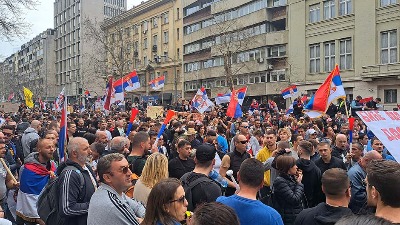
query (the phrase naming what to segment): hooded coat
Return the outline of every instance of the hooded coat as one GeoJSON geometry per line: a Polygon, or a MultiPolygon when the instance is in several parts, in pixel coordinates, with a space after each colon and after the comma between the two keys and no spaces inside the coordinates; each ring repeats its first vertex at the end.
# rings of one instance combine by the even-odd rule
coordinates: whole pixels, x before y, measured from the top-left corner
{"type": "Polygon", "coordinates": [[[303,174],[302,183],[304,186],[304,191],[306,198],[307,202],[306,206],[310,208],[315,206],[320,203],[324,201],[324,196],[322,192],[321,185],[321,179],[322,175],[320,169],[316,166],[314,162],[310,160],[300,158],[300,159],[297,160],[296,164],[299,169],[301,169],[303,174]]]}
{"type": "Polygon", "coordinates": [[[337,221],[343,217],[348,215],[352,215],[352,211],[348,208],[344,207],[334,207],[329,205],[325,203],[320,203],[315,207],[303,210],[297,217],[294,224],[297,225],[334,225],[337,221]]]}
{"type": "Polygon", "coordinates": [[[39,136],[37,132],[34,128],[30,127],[28,127],[24,132],[23,136],[22,134],[21,142],[23,150],[24,155],[25,159],[31,152],[31,144],[34,140],[38,140],[39,138],[39,136]]]}

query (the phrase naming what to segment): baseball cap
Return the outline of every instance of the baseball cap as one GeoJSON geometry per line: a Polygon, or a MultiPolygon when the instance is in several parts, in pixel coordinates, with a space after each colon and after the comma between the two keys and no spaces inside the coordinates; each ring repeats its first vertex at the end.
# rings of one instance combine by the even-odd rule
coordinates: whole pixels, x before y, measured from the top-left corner
{"type": "Polygon", "coordinates": [[[310,129],[308,130],[307,130],[306,134],[311,135],[312,134],[317,133],[314,129],[310,129]]]}
{"type": "Polygon", "coordinates": [[[196,152],[196,159],[202,162],[205,162],[210,161],[215,158],[216,151],[214,146],[213,146],[209,144],[202,144],[198,146],[197,145],[196,152]]]}

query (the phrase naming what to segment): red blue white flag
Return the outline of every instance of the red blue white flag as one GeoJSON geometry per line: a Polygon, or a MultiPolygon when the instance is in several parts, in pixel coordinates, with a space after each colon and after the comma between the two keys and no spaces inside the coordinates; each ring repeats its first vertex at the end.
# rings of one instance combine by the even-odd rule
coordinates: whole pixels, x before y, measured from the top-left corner
{"type": "Polygon", "coordinates": [[[298,92],[298,90],[296,85],[291,85],[293,86],[290,86],[281,91],[282,97],[285,99],[292,97],[293,97],[297,96],[298,92]]]}
{"type": "Polygon", "coordinates": [[[237,90],[233,90],[231,96],[230,102],[226,113],[227,116],[235,118],[242,117],[243,114],[242,111],[241,107],[243,103],[247,91],[247,87],[244,87],[237,90]]]}
{"type": "Polygon", "coordinates": [[[158,90],[164,87],[165,80],[165,76],[161,76],[161,77],[156,78],[150,81],[149,83],[150,87],[154,90],[158,90]]]}

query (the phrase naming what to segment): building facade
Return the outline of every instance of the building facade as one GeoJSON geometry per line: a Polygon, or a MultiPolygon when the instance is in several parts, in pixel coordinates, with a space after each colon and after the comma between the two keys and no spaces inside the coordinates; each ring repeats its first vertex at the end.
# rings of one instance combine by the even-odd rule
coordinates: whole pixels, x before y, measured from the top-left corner
{"type": "Polygon", "coordinates": [[[14,80],[16,73],[16,64],[17,54],[14,53],[8,57],[2,62],[0,66],[1,84],[1,93],[0,95],[2,99],[3,95],[6,100],[10,94],[14,92],[15,96],[19,96],[17,82],[15,78],[14,80]]]}
{"type": "Polygon", "coordinates": [[[161,101],[165,104],[170,104],[175,100],[182,96],[182,82],[183,78],[181,74],[182,63],[182,9],[180,0],[173,1],[167,0],[149,0],[136,6],[122,14],[104,22],[102,28],[107,39],[107,66],[106,71],[116,79],[118,79],[136,69],[141,86],[140,88],[126,95],[127,98],[136,101],[156,100],[161,101]],[[154,90],[150,88],[149,82],[154,79],[165,75],[164,89],[154,90]]]}
{"type": "Polygon", "coordinates": [[[398,0],[372,0],[366,1],[344,0],[311,0],[303,1],[289,0],[288,14],[289,46],[288,57],[292,67],[292,82],[297,84],[301,92],[311,94],[316,90],[337,63],[340,67],[342,81],[347,95],[350,100],[356,96],[369,97],[381,97],[384,109],[391,110],[397,106],[400,84],[399,42],[400,34],[400,5],[398,0]]]}
{"type": "Polygon", "coordinates": [[[55,0],[54,5],[54,26],[57,31],[55,39],[55,67],[56,71],[55,76],[56,84],[55,88],[59,94],[64,86],[66,89],[66,94],[72,101],[76,101],[82,98],[85,90],[89,90],[93,96],[99,96],[103,95],[105,83],[104,74],[100,71],[96,71],[96,66],[91,59],[95,56],[99,55],[95,50],[94,42],[85,36],[90,28],[83,24],[88,20],[95,28],[99,28],[99,23],[105,19],[110,18],[126,11],[127,5],[127,0],[55,0]]]}
{"type": "Polygon", "coordinates": [[[243,1],[227,0],[222,1],[216,0],[205,0],[195,1],[184,1],[183,10],[183,53],[184,89],[186,98],[190,100],[199,87],[204,87],[209,91],[209,96],[214,97],[229,90],[231,81],[236,89],[243,86],[248,86],[247,97],[244,104],[250,104],[251,99],[265,100],[270,99],[281,102],[280,90],[286,87],[290,81],[290,68],[287,56],[288,34],[287,25],[287,6],[285,0],[247,0],[243,1]],[[231,72],[227,72],[227,67],[231,68],[231,72]]]}

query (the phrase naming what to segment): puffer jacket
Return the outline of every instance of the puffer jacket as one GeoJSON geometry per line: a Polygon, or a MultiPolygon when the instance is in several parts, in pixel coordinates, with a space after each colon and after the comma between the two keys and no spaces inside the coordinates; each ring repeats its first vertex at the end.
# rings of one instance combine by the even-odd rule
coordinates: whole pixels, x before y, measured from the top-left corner
{"type": "Polygon", "coordinates": [[[276,179],[273,184],[273,207],[279,212],[282,217],[283,221],[285,225],[290,225],[294,224],[296,217],[304,208],[303,204],[304,200],[304,185],[301,183],[297,183],[294,177],[290,175],[286,174],[280,174],[276,179]]]}

